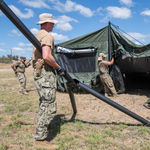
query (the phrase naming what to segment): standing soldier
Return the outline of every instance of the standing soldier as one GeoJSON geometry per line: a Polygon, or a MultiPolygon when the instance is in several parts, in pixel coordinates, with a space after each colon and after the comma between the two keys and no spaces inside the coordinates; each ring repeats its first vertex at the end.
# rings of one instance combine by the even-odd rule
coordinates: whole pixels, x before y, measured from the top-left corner
{"type": "Polygon", "coordinates": [[[114,59],[113,57],[111,61],[104,61],[104,60],[106,56],[104,53],[100,53],[98,59],[98,64],[97,62],[100,74],[100,78],[103,85],[104,86],[105,96],[115,96],[116,98],[117,94],[116,89],[115,90],[114,84],[108,72],[108,66],[113,64],[114,63],[114,59]]]}
{"type": "Polygon", "coordinates": [[[56,145],[52,145],[49,143],[47,138],[48,134],[49,128],[51,128],[51,122],[53,119],[56,113],[57,108],[56,105],[56,96],[55,81],[55,77],[54,68],[57,72],[61,72],[61,68],[57,63],[55,60],[54,55],[54,40],[53,36],[49,32],[53,31],[54,23],[55,25],[58,21],[53,19],[53,18],[52,14],[44,13],[39,16],[39,20],[38,24],[42,27],[36,36],[36,37],[41,44],[42,50],[42,55],[35,46],[34,48],[33,46],[33,55],[32,59],[34,70],[34,80],[40,99],[39,98],[40,103],[39,107],[40,107],[38,120],[37,123],[35,133],[35,142],[34,147],[37,148],[47,148],[47,149],[56,147],[56,145]]]}
{"type": "Polygon", "coordinates": [[[11,65],[11,66],[19,80],[21,88],[21,91],[22,93],[27,95],[28,93],[26,89],[26,83],[25,68],[26,68],[31,65],[30,64],[29,62],[26,66],[26,63],[25,65],[26,57],[20,57],[20,60],[18,61],[14,61],[11,65]]]}

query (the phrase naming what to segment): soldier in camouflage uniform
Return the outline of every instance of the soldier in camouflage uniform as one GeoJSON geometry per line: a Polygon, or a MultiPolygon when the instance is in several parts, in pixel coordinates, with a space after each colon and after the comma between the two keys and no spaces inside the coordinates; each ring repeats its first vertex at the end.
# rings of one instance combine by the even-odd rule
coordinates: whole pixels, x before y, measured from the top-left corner
{"type": "Polygon", "coordinates": [[[52,35],[48,32],[51,32],[53,28],[55,23],[57,23],[57,20],[54,20],[52,15],[50,14],[44,13],[39,16],[40,21],[36,24],[41,24],[41,29],[36,36],[36,37],[41,44],[42,48],[42,54],[35,48],[37,47],[33,47],[33,58],[32,56],[34,71],[34,79],[37,90],[40,97],[39,102],[40,100],[39,110],[39,114],[35,132],[35,140],[34,147],[37,148],[45,148],[54,147],[54,145],[50,145],[50,144],[47,140],[48,130],[51,126],[51,123],[56,113],[57,108],[56,107],[56,95],[55,78],[54,69],[58,70],[61,68],[57,63],[54,58],[54,39],[52,35]]]}
{"type": "Polygon", "coordinates": [[[18,61],[14,61],[11,65],[11,66],[19,80],[21,88],[21,91],[22,93],[27,95],[28,93],[26,89],[26,83],[25,68],[26,68],[30,66],[30,62],[27,66],[25,63],[26,59],[26,57],[20,57],[20,60],[18,61]]]}
{"type": "Polygon", "coordinates": [[[103,85],[104,85],[105,95],[106,96],[115,96],[116,98],[117,94],[116,89],[115,90],[114,84],[109,74],[108,73],[108,65],[112,65],[114,61],[114,59],[113,57],[111,61],[104,61],[104,60],[106,56],[104,53],[100,53],[98,59],[98,64],[97,62],[100,74],[100,78],[103,85]]]}

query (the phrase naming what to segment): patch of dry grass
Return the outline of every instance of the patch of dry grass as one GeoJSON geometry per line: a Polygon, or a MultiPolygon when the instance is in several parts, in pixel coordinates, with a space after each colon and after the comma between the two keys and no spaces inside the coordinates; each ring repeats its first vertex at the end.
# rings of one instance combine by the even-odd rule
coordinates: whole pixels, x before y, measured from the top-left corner
{"type": "MultiPolygon", "coordinates": [[[[55,141],[58,146],[58,150],[120,150],[118,149],[126,150],[150,150],[150,132],[149,127],[143,126],[141,123],[119,111],[100,100],[89,94],[75,94],[75,98],[78,112],[74,120],[71,119],[73,114],[71,105],[68,93],[63,93],[57,92],[57,101],[58,109],[57,114],[55,118],[55,126],[53,130],[53,141],[55,141]]],[[[29,95],[23,95],[18,91],[20,91],[20,87],[18,79],[15,76],[12,70],[9,70],[9,75],[5,75],[7,74],[5,68],[7,65],[3,67],[0,67],[1,71],[1,76],[4,78],[0,78],[0,150],[34,150],[33,146],[34,140],[34,132],[37,120],[39,99],[36,89],[34,85],[33,77],[32,73],[33,71],[31,67],[27,69],[26,73],[27,79],[27,90],[29,90],[29,95]]],[[[144,118],[150,114],[149,110],[143,107],[142,104],[147,100],[147,95],[139,94],[138,90],[138,94],[135,92],[131,94],[122,94],[116,99],[114,101],[136,113],[144,118]]]]}

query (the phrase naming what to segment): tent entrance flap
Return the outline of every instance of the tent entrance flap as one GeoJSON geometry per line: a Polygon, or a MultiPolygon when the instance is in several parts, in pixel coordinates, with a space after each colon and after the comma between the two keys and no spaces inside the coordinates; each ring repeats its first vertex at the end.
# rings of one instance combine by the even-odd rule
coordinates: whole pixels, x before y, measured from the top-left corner
{"type": "Polygon", "coordinates": [[[80,73],[91,72],[95,72],[96,68],[94,67],[96,66],[95,61],[96,54],[95,52],[96,50],[94,48],[90,49],[79,49],[74,50],[58,47],[57,49],[57,53],[61,53],[59,55],[58,63],[62,64],[61,65],[67,72],[72,73],[80,73]]]}

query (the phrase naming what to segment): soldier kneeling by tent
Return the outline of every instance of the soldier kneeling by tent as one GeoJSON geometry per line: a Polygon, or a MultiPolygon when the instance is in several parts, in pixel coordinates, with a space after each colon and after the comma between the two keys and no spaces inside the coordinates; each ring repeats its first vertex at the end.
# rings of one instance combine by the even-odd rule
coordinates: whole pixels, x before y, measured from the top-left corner
{"type": "Polygon", "coordinates": [[[20,57],[20,60],[16,61],[14,61],[11,65],[11,66],[15,73],[18,78],[19,82],[20,82],[21,90],[22,93],[27,95],[28,93],[26,89],[26,79],[25,72],[25,68],[29,67],[31,64],[30,63],[26,64],[25,65],[26,59],[26,57],[20,57]]]}

